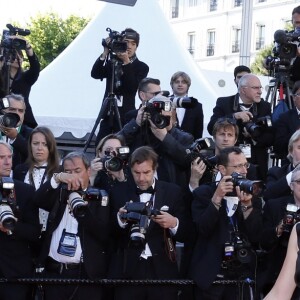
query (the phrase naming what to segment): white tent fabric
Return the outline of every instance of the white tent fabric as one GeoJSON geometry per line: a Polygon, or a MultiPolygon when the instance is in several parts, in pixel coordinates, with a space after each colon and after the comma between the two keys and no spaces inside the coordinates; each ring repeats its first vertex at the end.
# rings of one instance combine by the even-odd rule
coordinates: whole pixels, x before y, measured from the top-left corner
{"type": "MultiPolygon", "coordinates": [[[[91,78],[90,73],[93,63],[101,53],[103,49],[101,42],[102,38],[107,36],[106,28],[109,27],[120,32],[127,27],[131,27],[139,32],[141,36],[140,45],[137,50],[138,58],[148,64],[150,68],[149,77],[160,78],[162,90],[170,90],[169,80],[172,74],[179,70],[187,72],[192,79],[192,83],[189,94],[196,97],[203,105],[206,124],[209,120],[217,97],[222,96],[224,91],[217,84],[215,76],[206,76],[204,71],[200,70],[189,53],[177,40],[165,18],[156,0],[145,1],[139,0],[134,7],[112,4],[106,4],[95,17],[63,53],[41,72],[39,79],[32,89],[30,100],[35,115],[39,124],[47,126],[51,129],[56,137],[60,136],[63,132],[70,132],[76,137],[82,137],[91,131],[100,110],[106,82],[91,78]],[[214,79],[214,84],[209,82],[207,78],[214,79]]],[[[232,92],[226,91],[225,96],[236,92],[232,74],[226,74],[224,79],[230,78],[228,82],[232,92]]],[[[139,103],[138,96],[136,101],[137,107],[139,103]]]]}

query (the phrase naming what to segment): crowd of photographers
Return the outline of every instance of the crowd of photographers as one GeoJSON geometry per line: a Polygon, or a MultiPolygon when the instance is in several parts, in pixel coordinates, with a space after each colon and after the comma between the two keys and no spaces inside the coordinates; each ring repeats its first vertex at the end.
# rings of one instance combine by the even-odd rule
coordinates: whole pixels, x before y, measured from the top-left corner
{"type": "MultiPolygon", "coordinates": [[[[203,137],[203,104],[189,93],[191,78],[183,71],[174,73],[170,80],[172,92],[162,91],[159,79],[147,77],[149,67],[137,58],[136,53],[140,38],[135,30],[127,28],[121,34],[108,28],[109,36],[102,41],[103,51],[92,68],[91,76],[96,79],[106,79],[106,90],[101,110],[101,122],[94,157],[91,162],[83,152],[71,152],[60,160],[54,136],[48,128],[36,125],[29,103],[30,88],[38,78],[39,62],[31,46],[25,39],[26,31],[10,26],[8,34],[2,41],[0,89],[1,93],[0,110],[0,242],[0,277],[12,281],[16,278],[47,278],[52,280],[40,285],[30,285],[21,283],[0,282],[0,300],[58,299],[145,299],[228,299],[262,299],[272,288],[284,262],[293,225],[300,220],[300,170],[298,166],[300,159],[300,81],[295,81],[290,94],[292,107],[274,118],[270,102],[263,99],[261,81],[245,66],[237,66],[234,71],[234,81],[237,87],[237,94],[217,99],[207,128],[212,137],[203,137]],[[98,284],[84,284],[84,280],[104,279],[159,280],[192,279],[196,284],[188,286],[172,285],[119,284],[112,287],[98,284]],[[21,67],[24,50],[30,62],[30,69],[24,72],[21,67]],[[271,153],[281,164],[270,167],[271,153]],[[138,109],[133,106],[136,91],[141,103],[138,109]],[[65,279],[79,280],[66,284],[65,279]]],[[[276,32],[278,58],[272,62],[276,76],[282,74],[286,59],[282,44],[295,41],[300,11],[298,6],[293,12],[295,33],[276,32]]],[[[299,299],[300,291],[296,288],[291,299],[299,299]]]]}

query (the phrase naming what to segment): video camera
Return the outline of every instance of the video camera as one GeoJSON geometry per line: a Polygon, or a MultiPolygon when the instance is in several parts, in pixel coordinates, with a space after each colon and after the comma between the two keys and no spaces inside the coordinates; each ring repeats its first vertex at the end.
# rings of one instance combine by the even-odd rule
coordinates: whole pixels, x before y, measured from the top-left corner
{"type": "Polygon", "coordinates": [[[65,183],[61,184],[61,189],[66,191],[69,193],[68,198],[68,204],[72,213],[73,213],[75,217],[81,218],[85,216],[88,208],[87,207],[87,202],[92,201],[96,201],[101,202],[101,206],[107,206],[109,201],[109,197],[107,191],[93,187],[89,187],[85,190],[71,191],[71,192],[67,190],[67,186],[65,183]]]}
{"type": "MultiPolygon", "coordinates": [[[[259,180],[255,180],[253,181],[249,180],[239,173],[235,172],[234,172],[230,175],[233,177],[227,181],[233,181],[234,188],[234,190],[236,186],[240,187],[240,190],[249,194],[260,197],[264,189],[264,185],[263,181],[259,180]]],[[[235,190],[233,193],[230,193],[230,197],[231,196],[235,196],[235,190]]],[[[229,197],[229,194],[227,194],[228,195],[229,197]]]]}
{"type": "Polygon", "coordinates": [[[5,109],[9,108],[9,100],[5,97],[0,100],[0,125],[6,127],[11,128],[15,128],[20,120],[20,118],[18,114],[9,112],[7,113],[3,112],[3,109],[5,109]]]}
{"type": "Polygon", "coordinates": [[[14,191],[14,183],[12,178],[8,177],[2,177],[0,180],[0,224],[5,228],[9,230],[9,234],[11,234],[11,232],[14,228],[17,220],[13,213],[17,211],[16,201],[14,191]]]}
{"type": "Polygon", "coordinates": [[[133,223],[130,230],[130,240],[132,245],[136,247],[145,245],[145,235],[148,228],[149,220],[152,216],[156,216],[160,214],[160,211],[168,211],[168,207],[163,206],[160,210],[153,208],[153,207],[150,201],[146,202],[127,202],[123,208],[128,212],[120,214],[120,218],[130,223],[133,223]]]}
{"type": "Polygon", "coordinates": [[[207,168],[208,171],[213,171],[217,163],[217,157],[215,156],[208,157],[199,152],[212,146],[212,139],[210,138],[200,138],[196,140],[195,140],[193,144],[187,149],[186,150],[187,155],[186,158],[188,161],[190,163],[199,157],[205,164],[207,168]]]}
{"type": "Polygon", "coordinates": [[[160,100],[159,96],[158,98],[157,98],[155,97],[146,102],[146,106],[144,112],[148,112],[150,114],[150,118],[151,120],[157,128],[161,129],[167,127],[170,123],[170,116],[166,116],[162,115],[162,111],[168,111],[168,112],[172,110],[172,102],[169,100],[160,100]]]}
{"type": "Polygon", "coordinates": [[[270,116],[265,116],[263,117],[257,118],[256,120],[252,120],[246,123],[245,124],[244,126],[249,134],[250,134],[252,138],[256,138],[260,136],[267,128],[271,128],[272,126],[272,121],[270,116]]]}
{"type": "Polygon", "coordinates": [[[125,41],[123,41],[126,35],[126,33],[124,32],[120,33],[109,28],[106,28],[106,31],[109,32],[109,36],[111,40],[108,44],[107,44],[105,39],[102,39],[102,46],[107,48],[113,53],[118,53],[118,52],[122,53],[127,51],[127,42],[125,41]]]}
{"type": "Polygon", "coordinates": [[[105,156],[100,160],[103,164],[104,169],[110,171],[114,171],[114,172],[122,170],[126,163],[127,163],[129,156],[130,149],[126,146],[122,147],[117,148],[117,153],[114,153],[114,155],[111,155],[109,151],[107,152],[105,152],[105,156]]]}
{"type": "Polygon", "coordinates": [[[30,34],[30,30],[26,29],[22,29],[14,26],[10,24],[8,24],[6,25],[9,30],[3,30],[1,43],[1,47],[2,47],[10,51],[15,50],[19,51],[20,50],[25,50],[26,48],[26,41],[22,39],[16,38],[12,39],[9,37],[18,35],[25,36],[26,36],[30,34]]]}

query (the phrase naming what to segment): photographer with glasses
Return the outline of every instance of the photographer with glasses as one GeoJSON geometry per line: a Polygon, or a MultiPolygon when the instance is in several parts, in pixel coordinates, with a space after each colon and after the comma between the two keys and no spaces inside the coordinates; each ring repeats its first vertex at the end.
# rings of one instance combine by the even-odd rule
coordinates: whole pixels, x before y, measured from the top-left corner
{"type": "MultiPolygon", "coordinates": [[[[252,193],[239,182],[235,180],[236,176],[235,172],[239,173],[240,177],[245,179],[249,165],[245,156],[241,149],[237,147],[228,147],[221,150],[218,156],[218,168],[221,174],[221,181],[201,185],[193,191],[194,198],[192,205],[192,216],[197,232],[197,237],[190,265],[190,275],[197,285],[194,290],[195,299],[224,299],[239,300],[239,289],[243,295],[243,299],[251,299],[251,286],[247,284],[235,285],[212,284],[216,280],[255,280],[256,256],[254,250],[257,246],[262,225],[261,205],[259,205],[258,193],[252,193]]],[[[253,186],[254,182],[247,180],[247,184],[253,186]]]]}

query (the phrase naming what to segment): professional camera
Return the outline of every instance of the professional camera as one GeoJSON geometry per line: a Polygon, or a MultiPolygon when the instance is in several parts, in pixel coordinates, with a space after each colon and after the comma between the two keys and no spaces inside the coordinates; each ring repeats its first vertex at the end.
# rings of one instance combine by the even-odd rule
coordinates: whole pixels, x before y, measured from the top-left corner
{"type": "Polygon", "coordinates": [[[127,51],[127,42],[125,41],[123,41],[126,35],[125,31],[124,33],[120,33],[109,28],[106,28],[106,31],[109,32],[109,36],[111,40],[108,44],[107,44],[105,39],[102,39],[102,45],[103,47],[107,47],[110,51],[114,53],[118,53],[118,52],[122,53],[127,51]]]}
{"type": "Polygon", "coordinates": [[[171,111],[172,109],[172,102],[166,98],[164,96],[164,98],[168,100],[162,100],[161,101],[162,97],[161,95],[153,98],[146,102],[146,106],[144,111],[149,113],[150,114],[150,118],[151,120],[157,128],[161,129],[167,127],[170,123],[170,116],[166,116],[162,115],[162,111],[171,111]]]}
{"type": "MultiPolygon", "coordinates": [[[[68,202],[71,212],[75,215],[73,216],[78,217],[80,218],[85,216],[87,209],[87,202],[90,201],[99,201],[101,202],[101,206],[107,206],[109,200],[108,193],[104,190],[92,187],[88,187],[87,189],[83,191],[83,190],[76,191],[71,192],[68,197],[68,202]]],[[[63,183],[62,188],[62,189],[66,189],[68,187],[64,184],[63,183]]]]}
{"type": "MultiPolygon", "coordinates": [[[[261,180],[257,180],[253,181],[249,180],[242,175],[236,172],[233,172],[231,175],[232,178],[228,180],[233,182],[234,188],[237,186],[239,186],[241,191],[251,194],[255,196],[260,196],[262,193],[264,189],[264,184],[261,180]]],[[[235,191],[234,190],[233,195],[235,195],[235,191]]]]}
{"type": "Polygon", "coordinates": [[[244,125],[247,131],[251,136],[252,138],[256,138],[260,136],[267,128],[271,128],[272,126],[272,121],[270,116],[266,116],[258,118],[256,120],[245,123],[245,125],[244,125]]]}
{"type": "MultiPolygon", "coordinates": [[[[124,208],[128,212],[120,214],[120,218],[130,223],[133,223],[130,230],[130,240],[132,245],[137,247],[138,246],[143,246],[145,243],[145,235],[148,228],[149,220],[152,216],[156,216],[160,214],[160,210],[154,209],[150,201],[146,202],[127,202],[124,208]]],[[[166,211],[169,209],[166,207],[162,207],[161,210],[166,211]]]]}
{"type": "Polygon", "coordinates": [[[22,29],[14,26],[10,24],[6,25],[9,30],[3,30],[1,43],[1,47],[5,48],[9,50],[25,50],[26,48],[26,41],[22,39],[17,38],[11,39],[10,36],[20,35],[22,36],[26,36],[30,34],[30,30],[26,29],[22,29]]]}
{"type": "Polygon", "coordinates": [[[0,222],[4,228],[5,228],[11,231],[14,229],[16,222],[17,219],[14,215],[14,211],[16,212],[17,211],[16,202],[14,191],[14,183],[11,177],[2,177],[0,180],[0,199],[1,197],[0,206],[0,222]]]}
{"type": "Polygon", "coordinates": [[[242,264],[247,264],[251,262],[252,256],[252,251],[250,243],[239,234],[239,232],[233,232],[231,238],[231,240],[225,243],[224,247],[223,266],[232,269],[242,264]]]}
{"type": "Polygon", "coordinates": [[[117,148],[117,152],[115,155],[111,155],[109,151],[107,152],[105,152],[105,156],[100,160],[103,164],[104,169],[105,169],[109,171],[114,171],[114,172],[122,170],[126,163],[128,159],[130,150],[129,147],[123,146],[125,147],[121,147],[117,148]]]}
{"type": "Polygon", "coordinates": [[[199,157],[205,164],[207,168],[208,171],[213,171],[217,163],[217,157],[215,156],[207,156],[201,153],[200,152],[200,151],[211,147],[212,143],[212,139],[210,138],[200,138],[196,140],[195,140],[193,144],[187,149],[186,150],[187,155],[186,158],[188,161],[190,163],[199,157]]]}
{"type": "Polygon", "coordinates": [[[168,98],[172,101],[172,104],[175,109],[176,108],[187,108],[185,109],[193,108],[197,105],[198,101],[196,98],[190,97],[180,97],[172,96],[168,98]]]}
{"type": "Polygon", "coordinates": [[[20,118],[18,114],[14,113],[5,113],[1,110],[9,108],[9,100],[5,97],[6,98],[2,98],[0,102],[0,125],[6,127],[13,128],[17,127],[17,125],[20,120],[20,118]]]}
{"type": "Polygon", "coordinates": [[[296,223],[300,221],[300,213],[299,209],[300,209],[297,205],[293,204],[287,204],[285,213],[283,219],[283,232],[290,233],[293,227],[296,223]]]}

